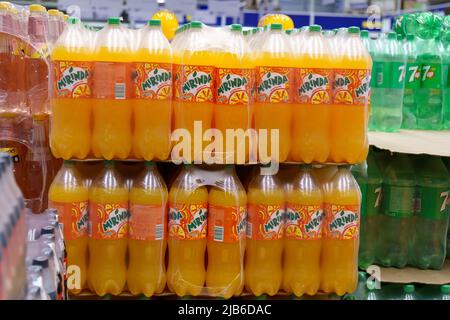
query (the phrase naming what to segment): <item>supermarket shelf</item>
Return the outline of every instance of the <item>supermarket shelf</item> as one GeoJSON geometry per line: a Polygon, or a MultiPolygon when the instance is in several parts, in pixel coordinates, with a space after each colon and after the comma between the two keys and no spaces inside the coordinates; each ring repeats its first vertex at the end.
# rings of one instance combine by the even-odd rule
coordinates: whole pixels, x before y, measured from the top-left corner
{"type": "Polygon", "coordinates": [[[401,130],[398,132],[393,133],[381,132],[369,132],[369,143],[374,146],[394,152],[413,154],[425,154],[450,157],[450,131],[432,131],[410,130],[401,130]]]}
{"type": "Polygon", "coordinates": [[[416,268],[408,267],[402,269],[394,268],[386,268],[380,267],[380,274],[382,282],[396,283],[417,283],[428,284],[441,285],[450,283],[450,260],[446,259],[444,266],[441,270],[421,270],[416,268]]]}

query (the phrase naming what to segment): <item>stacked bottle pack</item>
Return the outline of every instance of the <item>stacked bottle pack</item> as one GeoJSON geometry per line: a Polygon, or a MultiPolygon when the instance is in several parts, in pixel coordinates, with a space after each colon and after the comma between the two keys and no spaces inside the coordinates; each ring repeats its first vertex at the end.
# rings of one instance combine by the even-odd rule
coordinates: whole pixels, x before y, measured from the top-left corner
{"type": "Polygon", "coordinates": [[[362,32],[361,36],[373,59],[373,65],[371,83],[372,90],[369,129],[376,131],[395,131],[401,128],[408,129],[420,129],[431,130],[448,129],[450,122],[450,108],[448,68],[449,64],[450,22],[450,16],[443,17],[428,12],[424,13],[404,15],[397,18],[394,31],[387,34],[382,34],[376,39],[371,39],[367,31],[362,32]]]}
{"type": "Polygon", "coordinates": [[[288,165],[276,175],[260,175],[259,167],[241,167],[239,179],[233,166],[170,166],[167,177],[163,179],[154,163],[136,164],[105,162],[102,172],[98,173],[99,163],[74,163],[66,161],[50,188],[50,207],[57,209],[63,227],[67,248],[68,268],[79,267],[80,287],[69,287],[70,292],[77,294],[87,288],[101,297],[106,294],[118,295],[127,288],[132,294],[150,296],[164,292],[166,288],[177,295],[232,297],[240,295],[244,289],[255,296],[285,292],[300,296],[319,292],[343,294],[353,292],[357,282],[357,262],[361,193],[348,167],[328,167],[313,169],[309,166],[288,165]],[[123,179],[119,171],[127,173],[127,179],[123,179]]]}
{"type": "Polygon", "coordinates": [[[364,269],[373,264],[379,264],[388,267],[397,267],[401,268],[409,265],[423,269],[442,269],[447,252],[447,239],[449,220],[449,206],[450,174],[440,157],[423,155],[417,156],[410,156],[402,154],[395,154],[391,157],[387,152],[370,152],[368,159],[364,164],[352,167],[352,171],[360,186],[363,196],[361,212],[361,237],[359,257],[359,266],[364,269]]]}
{"type": "MultiPolygon", "coordinates": [[[[55,209],[45,211],[41,214],[27,214],[27,221],[28,230],[27,243],[26,268],[27,294],[25,299],[30,300],[62,300],[67,299],[67,285],[66,254],[62,226],[58,221],[59,217],[55,209]]],[[[76,282],[75,276],[71,281],[76,282]]]]}
{"type": "Polygon", "coordinates": [[[52,54],[52,112],[51,148],[55,156],[66,159],[92,157],[110,159],[132,158],[150,160],[180,159],[188,162],[229,163],[244,163],[250,161],[278,161],[352,163],[361,162],[367,155],[368,143],[366,137],[370,88],[371,58],[359,38],[360,28],[352,27],[327,40],[322,34],[320,26],[314,25],[286,34],[280,24],[274,24],[249,37],[244,37],[241,25],[233,25],[222,28],[212,28],[195,21],[178,29],[170,45],[161,31],[159,20],[151,20],[143,29],[133,30],[121,26],[119,18],[110,18],[107,25],[99,32],[86,30],[78,19],[72,17],[68,26],[57,42],[52,54]]]}
{"type": "Polygon", "coordinates": [[[25,270],[26,238],[26,229],[24,205],[22,194],[14,179],[11,157],[4,153],[0,153],[0,190],[2,190],[0,197],[1,210],[0,215],[0,299],[20,299],[24,297],[26,291],[25,270]]]}

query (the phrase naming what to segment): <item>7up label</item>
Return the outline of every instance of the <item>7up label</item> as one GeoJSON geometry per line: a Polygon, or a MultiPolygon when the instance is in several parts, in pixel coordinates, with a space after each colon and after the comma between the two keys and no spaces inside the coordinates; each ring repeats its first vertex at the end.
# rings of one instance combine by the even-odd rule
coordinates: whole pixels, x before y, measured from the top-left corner
{"type": "Polygon", "coordinates": [[[248,211],[247,237],[256,240],[277,240],[283,238],[285,214],[284,206],[278,205],[264,205],[248,204],[248,211]]]}
{"type": "Polygon", "coordinates": [[[69,98],[74,99],[87,98],[91,98],[91,87],[92,65],[90,62],[59,61],[58,61],[52,61],[53,77],[54,78],[53,85],[53,92],[52,96],[55,98],[69,98]]]}
{"type": "Polygon", "coordinates": [[[90,206],[90,214],[91,224],[90,237],[94,239],[118,239],[127,238],[128,236],[129,217],[128,204],[113,204],[91,203],[90,206]]]}
{"type": "Polygon", "coordinates": [[[205,239],[207,234],[207,221],[208,207],[206,203],[202,204],[170,204],[169,215],[169,221],[168,225],[169,231],[169,237],[172,237],[184,240],[192,240],[205,239]]]}
{"type": "Polygon", "coordinates": [[[324,236],[328,238],[337,239],[341,239],[345,240],[356,239],[359,237],[360,220],[360,209],[359,205],[341,205],[327,204],[324,206],[325,212],[325,223],[324,236]]]}

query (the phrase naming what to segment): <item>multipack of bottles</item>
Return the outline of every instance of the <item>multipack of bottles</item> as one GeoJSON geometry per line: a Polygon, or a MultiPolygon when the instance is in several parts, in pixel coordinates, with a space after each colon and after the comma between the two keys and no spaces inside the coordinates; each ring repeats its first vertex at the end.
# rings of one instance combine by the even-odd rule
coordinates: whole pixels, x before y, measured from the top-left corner
{"type": "Polygon", "coordinates": [[[360,28],[352,27],[328,41],[322,34],[320,26],[315,25],[287,34],[280,24],[274,24],[249,37],[244,37],[241,26],[237,24],[221,28],[211,28],[196,20],[179,28],[170,44],[162,33],[159,20],[150,20],[148,25],[136,31],[122,26],[119,18],[110,18],[107,25],[99,31],[90,31],[83,27],[79,19],[71,18],[67,27],[57,42],[52,53],[52,115],[51,147],[55,156],[66,159],[104,158],[109,160],[132,158],[150,160],[180,159],[186,162],[235,163],[278,161],[352,163],[360,162],[366,157],[368,145],[366,137],[372,61],[359,36],[360,28]]]}
{"type": "Polygon", "coordinates": [[[23,193],[26,206],[37,212],[44,211],[47,202],[46,195],[49,185],[61,162],[55,160],[51,155],[48,136],[49,132],[48,69],[48,56],[53,42],[62,33],[65,24],[63,14],[55,9],[47,11],[42,5],[31,5],[27,7],[15,6],[8,2],[1,1],[0,7],[0,150],[8,153],[13,157],[15,177],[23,193]]]}
{"type": "Polygon", "coordinates": [[[449,57],[450,29],[450,16],[442,17],[429,12],[403,15],[396,19],[393,32],[379,35],[377,39],[371,39],[368,32],[364,31],[361,35],[366,46],[372,56],[373,62],[371,85],[372,90],[369,129],[375,131],[395,131],[401,128],[411,129],[437,130],[450,128],[450,112],[449,79],[448,68],[450,61],[449,57]]]}
{"type": "Polygon", "coordinates": [[[386,267],[395,267],[402,268],[408,265],[423,269],[442,269],[447,252],[447,242],[449,219],[449,206],[450,174],[440,157],[423,155],[413,156],[402,154],[396,154],[390,156],[383,152],[370,152],[366,163],[353,167],[352,171],[360,186],[363,196],[361,212],[361,237],[359,257],[359,266],[364,269],[373,264],[379,264],[386,267]]]}
{"type": "Polygon", "coordinates": [[[0,153],[0,191],[0,203],[2,209],[0,213],[0,300],[5,299],[23,299],[26,293],[26,273],[25,266],[26,244],[26,224],[23,197],[21,192],[14,179],[11,157],[8,154],[0,153]]]}
{"type": "Polygon", "coordinates": [[[56,209],[63,227],[67,251],[67,269],[77,268],[79,275],[79,287],[67,283],[68,291],[77,295],[85,288],[100,296],[108,294],[118,295],[126,289],[134,295],[150,296],[168,291],[180,296],[211,296],[227,298],[240,295],[244,290],[256,296],[267,294],[271,296],[283,291],[297,296],[314,295],[318,292],[342,294],[353,292],[356,287],[361,193],[348,167],[327,167],[312,170],[311,166],[288,165],[275,175],[260,175],[260,166],[240,168],[240,179],[233,165],[222,166],[194,165],[170,166],[165,180],[153,161],[142,164],[127,164],[108,161],[104,163],[75,163],[66,160],[50,188],[49,207],[56,209]],[[128,173],[126,179],[120,172],[128,173]]]}

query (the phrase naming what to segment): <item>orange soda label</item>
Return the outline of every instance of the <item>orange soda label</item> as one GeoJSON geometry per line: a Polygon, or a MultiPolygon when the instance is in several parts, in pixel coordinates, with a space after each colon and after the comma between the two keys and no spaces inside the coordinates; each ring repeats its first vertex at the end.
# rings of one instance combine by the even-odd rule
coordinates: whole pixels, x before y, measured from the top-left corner
{"type": "Polygon", "coordinates": [[[176,87],[175,88],[175,99],[184,101],[199,102],[210,102],[214,101],[214,74],[215,68],[211,66],[177,65],[174,68],[174,74],[176,87]]]}
{"type": "Polygon", "coordinates": [[[164,240],[166,236],[167,207],[158,205],[152,205],[130,204],[129,234],[129,238],[135,240],[164,240]]]}
{"type": "Polygon", "coordinates": [[[247,211],[246,206],[234,206],[228,207],[222,206],[210,205],[208,213],[208,240],[220,242],[233,243],[240,241],[245,237],[246,227],[246,215],[247,211]]]}
{"type": "Polygon", "coordinates": [[[292,68],[282,67],[257,67],[255,76],[256,86],[257,101],[267,103],[289,103],[293,101],[293,97],[292,90],[294,82],[294,71],[292,68]]]}
{"type": "Polygon", "coordinates": [[[52,61],[52,67],[54,80],[53,83],[53,97],[60,98],[70,98],[74,99],[85,98],[90,98],[92,92],[91,87],[92,63],[88,62],[62,61],[52,61]]]}
{"type": "Polygon", "coordinates": [[[248,204],[247,237],[256,240],[277,240],[283,237],[285,213],[284,206],[278,205],[266,205],[248,204]]]}
{"type": "Polygon", "coordinates": [[[205,202],[204,204],[169,204],[169,222],[168,226],[169,232],[169,237],[174,237],[183,240],[194,240],[205,239],[207,234],[207,222],[208,206],[205,202]]]}
{"type": "Polygon", "coordinates": [[[67,240],[73,240],[78,238],[88,236],[88,224],[89,220],[88,211],[88,201],[76,202],[68,202],[70,203],[49,201],[49,208],[53,208],[57,210],[60,222],[62,223],[63,227],[64,238],[67,240]]]}
{"type": "Polygon", "coordinates": [[[89,207],[90,221],[90,237],[94,239],[120,239],[128,237],[129,221],[128,203],[116,204],[109,204],[95,203],[91,202],[89,207]]]}
{"type": "Polygon", "coordinates": [[[295,103],[312,104],[331,104],[332,80],[332,70],[330,69],[300,68],[302,69],[296,69],[295,74],[295,103]]]}
{"type": "Polygon", "coordinates": [[[325,218],[325,222],[324,235],[328,238],[349,240],[350,239],[356,239],[359,237],[360,217],[360,207],[357,205],[345,205],[325,204],[324,208],[326,217],[325,218]]]}
{"type": "Polygon", "coordinates": [[[112,62],[93,62],[93,97],[97,99],[104,99],[121,100],[130,99],[132,96],[132,63],[112,62]]]}
{"type": "Polygon", "coordinates": [[[218,68],[216,71],[217,86],[216,99],[217,104],[234,105],[247,105],[252,97],[252,69],[240,69],[218,68]]]}
{"type": "Polygon", "coordinates": [[[321,205],[305,205],[288,203],[286,208],[285,231],[286,238],[291,238],[299,240],[314,240],[322,238],[322,224],[324,217],[324,212],[321,205]]]}
{"type": "Polygon", "coordinates": [[[157,63],[139,62],[135,63],[134,86],[135,97],[141,99],[147,99],[166,100],[172,98],[172,64],[157,63]]]}
{"type": "Polygon", "coordinates": [[[360,69],[336,69],[334,77],[333,100],[335,104],[358,105],[367,105],[369,100],[370,92],[370,86],[371,74],[370,70],[360,69]]]}

